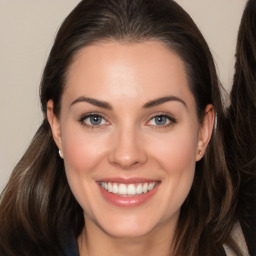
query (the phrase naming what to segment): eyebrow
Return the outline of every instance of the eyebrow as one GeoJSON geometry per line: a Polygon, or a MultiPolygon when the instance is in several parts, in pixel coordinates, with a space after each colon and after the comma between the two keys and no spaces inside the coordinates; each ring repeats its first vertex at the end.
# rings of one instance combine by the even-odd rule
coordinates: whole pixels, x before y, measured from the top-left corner
{"type": "MultiPolygon", "coordinates": [[[[165,103],[171,101],[176,101],[182,103],[187,109],[187,104],[181,99],[175,96],[166,96],[168,97],[163,97],[156,99],[152,100],[148,102],[143,105],[143,108],[149,108],[157,106],[165,103]]],[[[84,97],[80,97],[78,98],[72,102],[70,106],[72,106],[75,104],[82,102],[86,102],[98,107],[106,109],[111,110],[113,109],[111,105],[108,103],[104,101],[97,100],[92,98],[84,97]]]]}
{"type": "Polygon", "coordinates": [[[72,102],[70,106],[74,105],[74,104],[82,102],[86,102],[98,107],[110,110],[112,110],[112,106],[106,102],[98,100],[91,98],[84,97],[80,97],[78,98],[72,102]]]}
{"type": "Polygon", "coordinates": [[[163,97],[150,101],[145,104],[144,104],[143,108],[149,108],[157,106],[170,101],[176,101],[182,103],[187,109],[187,104],[181,99],[175,96],[166,96],[168,97],[163,97]]]}

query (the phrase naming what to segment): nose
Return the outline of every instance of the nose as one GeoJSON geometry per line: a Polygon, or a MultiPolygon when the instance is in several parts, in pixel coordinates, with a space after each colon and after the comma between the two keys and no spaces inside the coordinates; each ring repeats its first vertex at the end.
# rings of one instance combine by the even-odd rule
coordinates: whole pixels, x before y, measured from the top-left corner
{"type": "Polygon", "coordinates": [[[111,151],[109,155],[109,162],[114,165],[126,170],[143,165],[147,160],[148,159],[144,144],[142,142],[140,134],[135,130],[137,129],[123,129],[116,133],[115,134],[114,139],[110,142],[112,143],[111,150],[111,151]]]}

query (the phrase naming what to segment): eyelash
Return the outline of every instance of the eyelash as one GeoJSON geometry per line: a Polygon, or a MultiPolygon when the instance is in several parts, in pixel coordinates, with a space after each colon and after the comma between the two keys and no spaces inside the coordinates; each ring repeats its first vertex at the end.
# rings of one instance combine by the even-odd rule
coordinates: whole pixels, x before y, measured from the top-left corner
{"type": "Polygon", "coordinates": [[[150,126],[155,129],[157,129],[166,128],[171,126],[175,124],[177,120],[171,116],[167,114],[159,114],[155,115],[149,119],[149,120],[146,124],[150,126]],[[168,123],[167,124],[159,125],[150,125],[149,122],[157,118],[165,118],[168,123]]]}
{"type": "Polygon", "coordinates": [[[90,114],[82,115],[81,118],[80,117],[79,121],[82,125],[92,129],[97,128],[102,128],[102,126],[106,126],[110,124],[109,123],[101,114],[95,113],[88,113],[90,114]],[[96,125],[91,124],[87,124],[85,121],[86,119],[90,119],[88,118],[100,118],[106,122],[106,124],[94,124],[96,125]]]}
{"type": "MultiPolygon", "coordinates": [[[[82,115],[79,121],[81,124],[82,125],[92,129],[97,128],[102,128],[102,126],[107,126],[110,124],[101,114],[95,113],[90,113],[88,114],[82,115]],[[89,124],[84,121],[87,119],[91,118],[99,118],[107,123],[101,124],[89,124]]],[[[165,114],[158,114],[153,116],[146,122],[147,127],[148,126],[151,126],[152,128],[157,129],[165,128],[171,126],[176,123],[176,119],[169,115],[165,114]],[[165,118],[168,123],[166,124],[160,125],[154,124],[156,125],[150,125],[149,122],[157,118],[165,118]]]]}

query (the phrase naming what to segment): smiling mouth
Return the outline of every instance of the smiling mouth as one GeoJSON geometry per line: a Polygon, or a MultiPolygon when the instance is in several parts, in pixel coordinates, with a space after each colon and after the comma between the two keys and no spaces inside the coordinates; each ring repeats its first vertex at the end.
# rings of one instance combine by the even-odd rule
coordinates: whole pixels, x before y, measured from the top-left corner
{"type": "Polygon", "coordinates": [[[134,196],[138,195],[145,194],[154,189],[159,183],[160,182],[147,182],[132,184],[127,184],[108,182],[103,182],[103,181],[99,183],[102,188],[107,191],[113,194],[118,195],[124,197],[134,196]]]}

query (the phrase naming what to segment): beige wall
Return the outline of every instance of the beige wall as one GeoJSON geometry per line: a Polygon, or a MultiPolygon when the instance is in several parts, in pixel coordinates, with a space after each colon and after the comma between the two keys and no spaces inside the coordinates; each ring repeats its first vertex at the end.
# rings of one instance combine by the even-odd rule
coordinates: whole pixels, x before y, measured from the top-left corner
{"type": "MultiPolygon", "coordinates": [[[[40,110],[38,95],[38,87],[43,67],[58,27],[64,18],[79,1],[73,0],[0,0],[0,121],[0,191],[2,190],[7,181],[12,169],[25,150],[40,123],[42,116],[40,110]]],[[[229,90],[232,81],[236,35],[241,16],[246,0],[177,0],[191,15],[200,28],[209,44],[217,63],[221,80],[225,87],[229,90]]]]}

